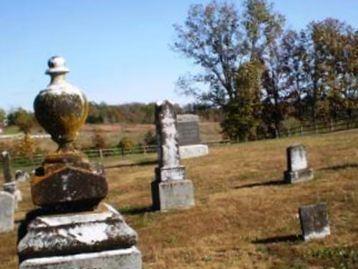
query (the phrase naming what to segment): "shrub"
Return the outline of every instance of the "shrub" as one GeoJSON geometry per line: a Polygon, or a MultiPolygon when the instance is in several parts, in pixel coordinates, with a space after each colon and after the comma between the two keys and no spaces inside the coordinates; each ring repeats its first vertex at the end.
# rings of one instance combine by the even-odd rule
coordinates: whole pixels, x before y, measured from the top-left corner
{"type": "Polygon", "coordinates": [[[129,151],[132,150],[135,144],[133,140],[131,138],[127,137],[123,137],[120,141],[118,145],[118,147],[125,151],[129,151]]]}

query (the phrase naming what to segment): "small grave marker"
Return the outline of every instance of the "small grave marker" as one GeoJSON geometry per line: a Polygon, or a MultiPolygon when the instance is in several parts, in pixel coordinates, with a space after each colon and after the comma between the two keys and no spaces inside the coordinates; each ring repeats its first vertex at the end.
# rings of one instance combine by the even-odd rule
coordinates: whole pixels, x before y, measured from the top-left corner
{"type": "Polygon", "coordinates": [[[286,152],[287,156],[287,169],[284,173],[284,178],[286,182],[291,183],[295,183],[304,181],[308,181],[313,179],[313,170],[309,168],[307,158],[307,154],[304,146],[300,144],[296,144],[287,148],[286,152]]]}
{"type": "Polygon", "coordinates": [[[299,214],[302,233],[304,240],[306,241],[314,239],[320,239],[325,237],[330,234],[330,228],[328,220],[327,206],[323,203],[313,205],[303,206],[299,208],[299,214]]]}

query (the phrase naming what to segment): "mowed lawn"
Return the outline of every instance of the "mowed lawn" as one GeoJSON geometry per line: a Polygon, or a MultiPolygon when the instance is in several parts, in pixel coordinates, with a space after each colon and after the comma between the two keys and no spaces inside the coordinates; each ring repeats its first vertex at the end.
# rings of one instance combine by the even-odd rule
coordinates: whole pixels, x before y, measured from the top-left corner
{"type": "MultiPolygon", "coordinates": [[[[196,206],[189,210],[164,213],[150,211],[151,201],[150,185],[154,172],[154,165],[131,166],[107,169],[110,193],[106,201],[121,211],[128,222],[139,234],[139,247],[143,254],[144,268],[160,269],[169,268],[332,268],[358,268],[358,129],[330,134],[254,142],[212,148],[209,156],[183,161],[187,171],[187,178],[193,180],[196,190],[196,206]],[[300,230],[297,207],[318,202],[327,202],[332,235],[323,240],[304,242],[300,239],[300,230]],[[294,142],[304,143],[308,151],[309,162],[315,172],[315,179],[310,182],[293,185],[280,184],[286,165],[285,148],[294,142]]],[[[17,268],[16,246],[16,232],[0,236],[0,268],[13,269],[17,268]]],[[[26,212],[31,209],[29,186],[27,182],[21,187],[25,199],[20,205],[17,220],[21,220],[26,212]]]]}

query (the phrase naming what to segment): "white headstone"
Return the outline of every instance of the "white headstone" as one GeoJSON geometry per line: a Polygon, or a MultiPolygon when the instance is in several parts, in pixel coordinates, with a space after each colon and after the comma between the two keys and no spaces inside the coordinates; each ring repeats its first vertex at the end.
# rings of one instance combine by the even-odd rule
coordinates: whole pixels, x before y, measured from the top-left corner
{"type": "Polygon", "coordinates": [[[15,203],[15,197],[9,193],[1,191],[0,194],[0,233],[8,232],[13,230],[14,228],[14,221],[15,203]]]}
{"type": "Polygon", "coordinates": [[[306,169],[308,168],[307,157],[306,151],[304,146],[302,145],[292,145],[294,146],[290,146],[287,150],[288,164],[288,170],[293,171],[297,171],[301,170],[306,169]]]}
{"type": "Polygon", "coordinates": [[[156,107],[156,128],[158,144],[158,158],[160,168],[174,168],[180,166],[180,160],[178,140],[178,135],[176,127],[176,117],[174,109],[174,105],[169,101],[165,101],[162,103],[158,103],[156,107]]]}

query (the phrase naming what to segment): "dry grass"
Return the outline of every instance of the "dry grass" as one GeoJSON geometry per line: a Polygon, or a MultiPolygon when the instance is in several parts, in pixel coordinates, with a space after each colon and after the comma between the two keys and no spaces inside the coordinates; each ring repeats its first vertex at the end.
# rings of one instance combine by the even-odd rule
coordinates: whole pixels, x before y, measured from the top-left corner
{"type": "MultiPolygon", "coordinates": [[[[151,204],[150,185],[154,169],[153,165],[116,168],[107,170],[110,187],[110,194],[107,201],[119,209],[125,216],[129,224],[138,231],[140,240],[139,247],[143,254],[144,268],[162,269],[167,268],[332,268],[358,268],[358,130],[332,134],[256,142],[213,148],[209,156],[184,161],[188,176],[193,181],[196,188],[196,207],[185,211],[175,211],[164,214],[148,210],[151,204]],[[332,235],[324,240],[303,243],[299,238],[300,230],[297,215],[298,206],[323,201],[328,203],[332,235]],[[281,178],[285,165],[285,148],[290,144],[297,141],[305,144],[308,150],[310,163],[315,171],[315,180],[297,185],[281,185],[277,183],[281,178]]],[[[17,266],[15,245],[16,241],[16,233],[0,235],[0,268],[13,269],[17,266]]],[[[21,205],[17,218],[21,219],[26,211],[30,209],[28,186],[22,186],[26,199],[21,205]]]]}
{"type": "MultiPolygon", "coordinates": [[[[107,147],[115,147],[123,137],[128,137],[132,139],[134,143],[142,143],[147,132],[150,131],[154,134],[155,132],[155,128],[154,124],[86,124],[81,130],[78,138],[76,142],[77,147],[82,148],[88,148],[93,146],[93,138],[96,132],[100,134],[105,141],[107,147]]],[[[222,139],[220,124],[217,122],[200,122],[200,132],[202,141],[218,141],[222,139]]],[[[36,139],[36,144],[38,148],[44,151],[53,151],[57,149],[57,145],[49,138],[42,138],[40,139],[36,139]]],[[[33,130],[33,134],[44,133],[43,129],[38,128],[33,130]]],[[[0,140],[6,142],[8,147],[17,142],[9,140],[0,140]]],[[[9,133],[10,132],[18,133],[14,127],[10,127],[9,133]]]]}

